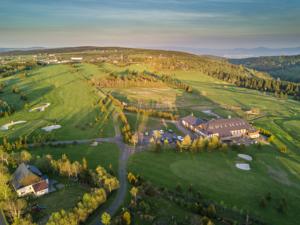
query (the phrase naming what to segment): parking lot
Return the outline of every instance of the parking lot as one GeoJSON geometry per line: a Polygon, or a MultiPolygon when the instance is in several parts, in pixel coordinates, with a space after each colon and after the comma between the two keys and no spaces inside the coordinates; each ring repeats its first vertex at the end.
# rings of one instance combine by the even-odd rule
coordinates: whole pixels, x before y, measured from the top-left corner
{"type": "Polygon", "coordinates": [[[153,130],[144,132],[139,134],[139,144],[150,144],[151,140],[152,137],[162,143],[165,143],[166,141],[167,140],[169,144],[175,143],[178,141],[182,141],[184,137],[180,136],[182,135],[177,134],[171,129],[162,129],[160,130],[153,130]]]}

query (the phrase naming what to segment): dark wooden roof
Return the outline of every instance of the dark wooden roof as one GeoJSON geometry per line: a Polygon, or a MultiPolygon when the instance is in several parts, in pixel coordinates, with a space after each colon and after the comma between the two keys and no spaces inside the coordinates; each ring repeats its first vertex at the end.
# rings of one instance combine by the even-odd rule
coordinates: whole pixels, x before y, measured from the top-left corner
{"type": "Polygon", "coordinates": [[[256,130],[246,121],[242,119],[238,118],[233,118],[231,119],[219,119],[211,120],[207,122],[200,125],[201,130],[205,133],[209,135],[218,133],[220,137],[227,137],[232,136],[231,131],[241,130],[245,129],[246,131],[250,131],[252,132],[256,130]]]}

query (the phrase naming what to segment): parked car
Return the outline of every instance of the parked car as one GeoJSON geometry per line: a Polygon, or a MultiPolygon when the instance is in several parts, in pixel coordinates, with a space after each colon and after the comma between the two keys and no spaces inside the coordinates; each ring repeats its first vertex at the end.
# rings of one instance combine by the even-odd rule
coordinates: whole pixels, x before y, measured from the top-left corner
{"type": "Polygon", "coordinates": [[[175,132],[171,129],[168,129],[169,134],[170,133],[174,133],[175,132]]]}
{"type": "Polygon", "coordinates": [[[181,136],[177,136],[177,138],[181,143],[183,141],[183,137],[181,136]]]}
{"type": "Polygon", "coordinates": [[[164,131],[162,130],[158,131],[161,133],[159,134],[164,134],[164,131]]]}
{"type": "Polygon", "coordinates": [[[144,134],[145,136],[149,136],[149,132],[148,134],[147,130],[144,134]]]}

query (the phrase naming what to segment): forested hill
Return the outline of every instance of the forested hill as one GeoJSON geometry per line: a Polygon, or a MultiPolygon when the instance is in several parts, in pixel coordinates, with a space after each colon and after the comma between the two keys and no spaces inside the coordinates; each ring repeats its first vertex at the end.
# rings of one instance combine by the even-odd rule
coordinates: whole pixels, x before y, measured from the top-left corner
{"type": "Polygon", "coordinates": [[[240,65],[240,64],[253,69],[260,71],[266,72],[273,76],[275,78],[279,78],[282,80],[290,81],[295,82],[300,82],[300,55],[296,55],[294,56],[279,56],[265,57],[261,57],[241,59],[230,59],[229,61],[234,64],[240,65]]]}

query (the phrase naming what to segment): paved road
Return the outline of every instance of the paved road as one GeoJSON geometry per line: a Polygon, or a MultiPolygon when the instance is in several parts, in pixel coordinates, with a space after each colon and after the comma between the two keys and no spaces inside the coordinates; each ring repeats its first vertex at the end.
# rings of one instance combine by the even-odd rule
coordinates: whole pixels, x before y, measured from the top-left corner
{"type": "MultiPolygon", "coordinates": [[[[90,139],[72,140],[58,141],[54,141],[44,142],[43,145],[64,145],[81,144],[87,144],[92,143],[96,141],[97,142],[116,142],[115,137],[110,137],[106,138],[100,138],[90,139]]],[[[28,144],[29,147],[38,147],[41,145],[39,144],[28,144]]]]}
{"type": "MultiPolygon", "coordinates": [[[[120,187],[117,191],[117,194],[114,200],[107,209],[103,210],[111,215],[111,216],[115,215],[118,210],[122,205],[126,196],[127,188],[127,162],[130,155],[134,153],[134,148],[127,145],[123,142],[123,138],[121,135],[120,129],[116,119],[118,119],[116,115],[114,115],[114,122],[115,136],[114,141],[118,146],[121,151],[120,157],[119,158],[118,179],[120,183],[120,187]]],[[[102,225],[100,219],[95,221],[93,225],[102,225]]]]}
{"type": "MultiPolygon", "coordinates": [[[[83,144],[87,144],[95,142],[108,142],[117,144],[121,152],[119,159],[118,178],[121,187],[117,190],[117,194],[114,200],[104,211],[108,212],[112,216],[116,214],[118,210],[122,205],[126,196],[127,188],[127,164],[129,156],[132,154],[143,151],[147,149],[147,145],[140,145],[136,147],[129,146],[123,142],[123,138],[120,131],[117,115],[115,114],[113,118],[114,120],[115,137],[101,138],[90,139],[76,140],[54,141],[46,142],[42,144],[47,145],[62,145],[83,144]]],[[[185,133],[189,132],[176,121],[166,120],[166,121],[174,123],[178,129],[185,133]]],[[[102,225],[100,218],[94,221],[93,225],[102,225]]],[[[28,144],[28,146],[33,148],[41,145],[38,144],[28,144]]],[[[1,214],[0,217],[0,225],[4,225],[1,222],[1,214]]],[[[154,119],[162,120],[158,118],[154,119]]]]}
{"type": "Polygon", "coordinates": [[[5,217],[3,212],[1,208],[0,211],[0,225],[8,225],[8,224],[5,217]]]}

